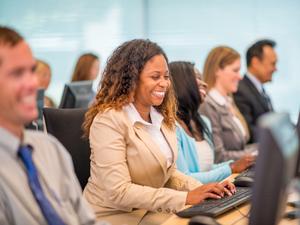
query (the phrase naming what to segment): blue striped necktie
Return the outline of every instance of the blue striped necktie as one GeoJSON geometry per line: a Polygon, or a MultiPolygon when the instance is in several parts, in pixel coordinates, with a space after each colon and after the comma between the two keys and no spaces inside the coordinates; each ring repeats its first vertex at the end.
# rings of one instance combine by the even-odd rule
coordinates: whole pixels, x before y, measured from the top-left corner
{"type": "Polygon", "coordinates": [[[32,159],[32,150],[30,146],[20,146],[19,150],[18,151],[18,155],[23,162],[25,166],[27,173],[29,185],[32,192],[46,220],[49,225],[66,225],[63,221],[59,216],[51,205],[51,204],[45,195],[43,191],[38,177],[38,173],[36,168],[32,159]]]}

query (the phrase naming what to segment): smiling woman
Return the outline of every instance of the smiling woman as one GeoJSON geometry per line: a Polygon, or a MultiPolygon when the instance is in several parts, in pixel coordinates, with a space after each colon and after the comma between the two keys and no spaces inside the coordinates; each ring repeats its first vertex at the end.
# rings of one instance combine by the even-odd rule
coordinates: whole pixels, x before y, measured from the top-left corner
{"type": "Polygon", "coordinates": [[[251,157],[251,152],[258,150],[256,145],[248,146],[246,145],[249,135],[248,128],[243,117],[233,102],[231,95],[237,91],[239,81],[241,80],[240,69],[241,64],[240,60],[240,56],[238,52],[231,48],[226,46],[220,46],[211,50],[206,59],[203,72],[204,80],[208,85],[208,95],[200,108],[201,113],[208,117],[211,120],[213,133],[213,137],[216,153],[216,162],[220,163],[231,159],[235,160],[244,157],[251,157]]]}
{"type": "Polygon", "coordinates": [[[168,66],[166,61],[163,55],[156,55],[146,63],[144,68],[140,76],[139,84],[136,90],[133,103],[145,121],[151,122],[149,111],[151,106],[157,106],[161,105],[164,99],[166,93],[169,88],[170,84],[168,66]]]}
{"type": "Polygon", "coordinates": [[[123,44],[116,49],[110,58],[105,69],[101,86],[94,103],[88,111],[86,115],[84,126],[86,134],[89,138],[91,147],[91,174],[87,185],[84,190],[84,196],[91,205],[99,219],[106,220],[112,224],[160,224],[168,218],[171,212],[175,212],[182,209],[186,204],[197,204],[207,198],[219,198],[226,193],[230,195],[236,190],[232,184],[227,182],[220,184],[216,183],[205,185],[177,171],[175,165],[177,154],[176,135],[175,131],[176,109],[175,99],[169,75],[168,60],[164,52],[157,44],[147,40],[132,40],[123,44]]]}

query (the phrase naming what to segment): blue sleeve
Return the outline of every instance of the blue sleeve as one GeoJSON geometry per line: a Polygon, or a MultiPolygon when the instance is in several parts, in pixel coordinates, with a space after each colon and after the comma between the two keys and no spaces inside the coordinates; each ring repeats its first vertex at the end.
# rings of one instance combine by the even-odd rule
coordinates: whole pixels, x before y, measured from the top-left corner
{"type": "Polygon", "coordinates": [[[221,181],[231,175],[231,169],[229,165],[227,164],[225,164],[225,165],[214,168],[211,170],[203,172],[193,173],[192,172],[191,176],[198,180],[202,183],[218,182],[221,181]]]}
{"type": "Polygon", "coordinates": [[[216,164],[213,164],[212,168],[215,169],[219,167],[221,167],[225,165],[229,165],[231,163],[235,161],[233,160],[228,160],[228,161],[216,164]]]}
{"type": "Polygon", "coordinates": [[[178,170],[179,170],[187,175],[191,175],[191,173],[198,172],[200,171],[197,153],[195,149],[194,143],[193,143],[189,140],[187,135],[182,128],[178,125],[176,129],[177,140],[178,146],[178,157],[176,163],[178,170]]]}
{"type": "Polygon", "coordinates": [[[178,144],[178,158],[176,162],[177,168],[182,172],[187,175],[191,176],[196,179],[202,183],[216,182],[221,181],[227,177],[231,175],[231,170],[228,162],[222,163],[211,170],[206,172],[200,172],[200,170],[196,148],[194,144],[181,127],[177,127],[176,131],[178,144]]]}

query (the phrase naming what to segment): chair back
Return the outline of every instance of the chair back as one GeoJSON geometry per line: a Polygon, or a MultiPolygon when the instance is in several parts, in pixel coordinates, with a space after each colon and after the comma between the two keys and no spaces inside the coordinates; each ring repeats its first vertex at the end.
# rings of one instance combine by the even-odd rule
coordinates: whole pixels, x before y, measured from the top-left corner
{"type": "Polygon", "coordinates": [[[84,119],[84,115],[87,109],[64,109],[48,108],[44,108],[43,113],[47,132],[51,134],[59,140],[69,152],[72,158],[76,174],[82,188],[83,190],[87,182],[90,175],[90,147],[88,139],[82,138],[83,132],[81,127],[84,119]]]}

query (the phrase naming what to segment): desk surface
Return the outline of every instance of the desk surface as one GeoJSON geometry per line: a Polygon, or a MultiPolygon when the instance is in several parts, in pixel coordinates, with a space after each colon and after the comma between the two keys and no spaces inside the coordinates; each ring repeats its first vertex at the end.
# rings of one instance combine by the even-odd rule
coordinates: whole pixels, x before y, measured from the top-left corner
{"type": "MultiPolygon", "coordinates": [[[[248,223],[248,218],[244,217],[249,214],[250,208],[250,204],[244,204],[236,208],[239,208],[237,209],[233,209],[224,214],[220,215],[222,216],[217,217],[217,220],[220,224],[225,225],[247,225],[248,223]]],[[[162,224],[163,225],[188,225],[188,223],[189,219],[187,219],[181,218],[175,215],[172,215],[167,221],[162,224]]],[[[299,219],[295,220],[293,220],[283,219],[280,223],[280,225],[294,225],[299,224],[299,219]]],[[[294,209],[293,208],[288,206],[286,211],[290,211],[294,209]]]]}
{"type": "MultiPolygon", "coordinates": [[[[221,215],[216,218],[219,223],[223,225],[247,225],[249,220],[247,217],[250,213],[250,205],[249,203],[245,203],[221,215]]],[[[188,223],[189,219],[181,218],[177,216],[174,214],[165,222],[161,225],[188,225],[188,223]]],[[[282,225],[290,225],[299,224],[299,219],[290,220],[286,219],[282,219],[279,224],[282,225]]],[[[296,210],[292,207],[288,206],[286,208],[286,212],[296,210]]],[[[232,174],[231,176],[226,179],[230,180],[233,180],[233,178],[238,175],[236,174],[232,174]]]]}

